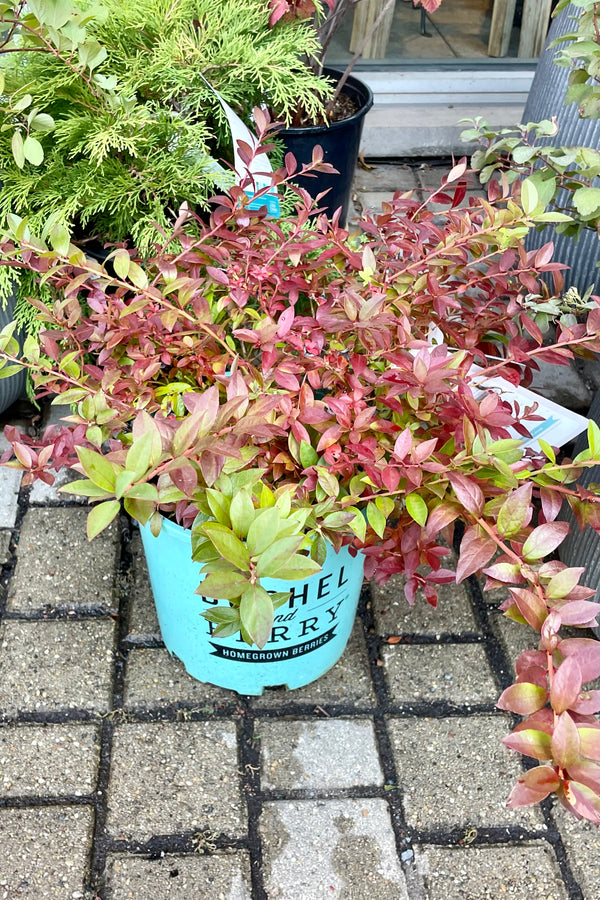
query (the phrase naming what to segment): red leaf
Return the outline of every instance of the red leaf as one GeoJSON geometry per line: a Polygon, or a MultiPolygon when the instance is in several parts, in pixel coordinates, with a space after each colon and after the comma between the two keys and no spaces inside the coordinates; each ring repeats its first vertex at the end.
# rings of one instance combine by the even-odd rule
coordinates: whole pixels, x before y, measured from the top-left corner
{"type": "Polygon", "coordinates": [[[552,553],[562,542],[570,530],[567,522],[552,522],[535,527],[523,545],[523,555],[526,560],[531,561],[540,559],[552,553]]]}
{"type": "Polygon", "coordinates": [[[540,495],[543,512],[547,523],[553,522],[558,516],[562,507],[563,501],[562,497],[554,491],[547,487],[542,487],[540,491],[540,495]]]}
{"type": "Polygon", "coordinates": [[[577,713],[585,715],[592,715],[600,712],[600,690],[583,691],[576,702],[572,704],[572,710],[577,713]]]}
{"type": "Polygon", "coordinates": [[[502,743],[507,747],[527,756],[542,760],[548,760],[552,758],[551,738],[545,732],[533,729],[528,729],[521,731],[516,731],[502,739],[502,743]]]}
{"type": "Polygon", "coordinates": [[[597,825],[600,824],[600,799],[597,794],[584,784],[573,781],[566,781],[563,785],[563,791],[559,793],[559,798],[564,806],[578,818],[583,818],[588,820],[597,825]]]}
{"type": "Polygon", "coordinates": [[[581,691],[582,683],[581,671],[578,663],[575,657],[571,657],[564,660],[560,665],[554,674],[550,691],[550,701],[553,708],[557,713],[561,713],[572,707],[579,697],[581,691]]]}
{"type": "Polygon", "coordinates": [[[582,600],[565,603],[559,610],[563,624],[572,625],[586,625],[597,624],[595,619],[600,611],[599,605],[595,602],[582,600]]]}
{"type": "Polygon", "coordinates": [[[596,640],[589,638],[572,638],[561,641],[558,647],[559,653],[564,657],[568,657],[575,656],[582,674],[582,679],[584,684],[594,680],[600,677],[600,646],[596,640]]]}
{"type": "Polygon", "coordinates": [[[548,614],[548,609],[544,601],[535,591],[522,588],[510,588],[509,592],[522,616],[533,629],[540,632],[544,622],[548,614]]]}
{"type": "Polygon", "coordinates": [[[457,507],[442,503],[431,511],[428,517],[426,525],[426,538],[430,540],[438,535],[441,530],[455,521],[459,514],[457,507]]]}
{"type": "Polygon", "coordinates": [[[521,715],[528,715],[542,708],[546,705],[548,694],[545,688],[532,683],[520,682],[522,683],[513,684],[502,693],[496,704],[499,709],[511,711],[521,715]]]}
{"type": "Polygon", "coordinates": [[[561,781],[554,767],[544,765],[535,767],[529,770],[522,776],[514,787],[506,804],[511,808],[530,805],[541,801],[550,793],[560,788],[561,781]]]}
{"type": "Polygon", "coordinates": [[[410,451],[412,446],[413,437],[410,429],[406,428],[397,437],[394,445],[393,456],[402,461],[410,451]]]}
{"type": "Polygon", "coordinates": [[[460,553],[457,565],[456,574],[457,584],[469,576],[479,571],[490,561],[496,550],[496,543],[488,537],[479,537],[477,527],[470,527],[465,533],[461,542],[460,553]]]}
{"type": "Polygon", "coordinates": [[[482,514],[485,501],[484,496],[478,484],[473,480],[469,479],[458,473],[450,473],[448,477],[457,499],[467,512],[478,517],[482,514]]]}
{"type": "Polygon", "coordinates": [[[558,716],[558,720],[551,739],[552,757],[555,762],[563,768],[567,768],[570,764],[575,763],[579,760],[581,751],[581,742],[579,732],[575,723],[568,712],[563,712],[558,716]]]}

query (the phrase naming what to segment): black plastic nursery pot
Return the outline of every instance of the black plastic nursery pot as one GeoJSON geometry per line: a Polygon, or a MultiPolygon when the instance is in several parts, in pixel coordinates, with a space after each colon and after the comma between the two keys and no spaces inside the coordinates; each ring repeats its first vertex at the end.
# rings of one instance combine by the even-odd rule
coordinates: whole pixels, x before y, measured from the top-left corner
{"type": "MultiPolygon", "coordinates": [[[[351,75],[342,90],[357,104],[357,112],[347,118],[327,125],[285,128],[277,134],[283,142],[286,151],[293,154],[299,166],[311,162],[314,146],[322,146],[324,160],[335,167],[339,174],[318,173],[312,177],[297,178],[296,182],[307,191],[313,198],[324,191],[329,191],[320,203],[330,218],[338,208],[342,209],[340,223],[345,224],[349,206],[351,189],[365,117],[373,104],[373,94],[369,87],[351,75]]],[[[342,73],[337,70],[325,68],[322,73],[338,81],[342,73]]]]}
{"type": "MultiPolygon", "coordinates": [[[[0,415],[20,398],[25,395],[26,379],[26,372],[23,370],[6,378],[0,379],[0,415]]],[[[13,321],[15,317],[15,297],[8,297],[3,308],[1,301],[0,304],[0,331],[9,323],[13,321]]]]}

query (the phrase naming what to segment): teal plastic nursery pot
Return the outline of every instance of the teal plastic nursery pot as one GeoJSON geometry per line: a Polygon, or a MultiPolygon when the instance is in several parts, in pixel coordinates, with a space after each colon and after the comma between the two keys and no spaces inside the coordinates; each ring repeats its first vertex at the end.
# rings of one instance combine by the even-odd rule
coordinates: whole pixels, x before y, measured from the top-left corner
{"type": "Polygon", "coordinates": [[[292,591],[289,603],[277,609],[271,638],[262,649],[247,645],[239,635],[227,638],[212,638],[213,625],[201,616],[202,612],[220,602],[194,593],[202,580],[199,564],[192,561],[191,532],[164,518],[159,536],[153,536],[148,525],[141,527],[141,534],[162,637],[168,650],[182,661],[191,677],[243,694],[260,695],[267,687],[299,688],[317,679],[333,666],[343,653],[352,629],[363,579],[364,559],[360,552],[353,558],[346,546],[338,553],[330,546],[321,572],[301,581],[288,582],[271,578],[262,579],[261,584],[268,592],[292,591]]]}

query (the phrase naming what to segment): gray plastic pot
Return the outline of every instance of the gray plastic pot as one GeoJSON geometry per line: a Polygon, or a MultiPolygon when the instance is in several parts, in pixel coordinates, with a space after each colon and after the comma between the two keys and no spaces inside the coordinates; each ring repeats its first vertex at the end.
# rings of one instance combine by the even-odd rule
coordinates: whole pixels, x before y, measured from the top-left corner
{"type": "MultiPolygon", "coordinates": [[[[25,394],[26,378],[25,370],[5,378],[0,379],[0,415],[6,410],[17,400],[25,394]]],[[[0,330],[14,320],[15,298],[10,296],[5,303],[4,308],[0,305],[0,330]]]]}

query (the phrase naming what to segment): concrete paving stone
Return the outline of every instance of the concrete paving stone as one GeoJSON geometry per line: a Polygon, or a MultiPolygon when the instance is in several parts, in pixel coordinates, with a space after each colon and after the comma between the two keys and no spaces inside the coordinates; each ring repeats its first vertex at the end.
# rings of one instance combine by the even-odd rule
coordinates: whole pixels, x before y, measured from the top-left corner
{"type": "Polygon", "coordinates": [[[0,531],[0,566],[4,565],[10,561],[10,550],[11,532],[7,530],[5,531],[0,531]]]}
{"type": "Polygon", "coordinates": [[[328,705],[350,704],[361,709],[372,707],[376,702],[371,680],[369,665],[361,624],[357,620],[345,651],[340,660],[326,673],[316,681],[304,687],[290,691],[283,689],[279,690],[265,691],[261,696],[251,698],[251,705],[257,709],[270,708],[281,705],[296,704],[321,706],[328,705]]]}
{"type": "MultiPolygon", "coordinates": [[[[18,510],[18,496],[20,488],[22,476],[21,471],[4,467],[0,467],[0,527],[5,528],[13,528],[15,524],[18,510]]],[[[3,449],[0,446],[0,455],[3,449]]]]}
{"type": "Polygon", "coordinates": [[[146,563],[139,530],[135,528],[131,543],[131,551],[133,559],[133,583],[131,589],[131,610],[128,637],[129,641],[141,641],[149,639],[160,639],[160,629],[157,617],[146,563]]]}
{"type": "Polygon", "coordinates": [[[5,620],[0,627],[0,711],[11,717],[19,711],[51,711],[69,708],[105,713],[109,707],[112,672],[114,622],[105,620],[71,621],[31,621],[5,620]]]}
{"type": "Polygon", "coordinates": [[[96,769],[99,759],[98,728],[86,725],[51,725],[42,727],[30,725],[0,725],[0,795],[6,797],[31,795],[38,796],[79,796],[91,793],[95,788],[97,777],[96,769]]]}
{"type": "Polygon", "coordinates": [[[213,709],[216,705],[226,705],[239,702],[239,698],[236,693],[198,681],[188,674],[182,662],[170,655],[166,649],[136,649],[129,653],[126,672],[125,689],[125,707],[132,707],[162,705],[182,702],[195,704],[199,708],[213,709]]]}
{"type": "Polygon", "coordinates": [[[32,508],[25,514],[17,550],[17,562],[14,575],[9,585],[7,609],[14,612],[28,612],[49,607],[56,609],[74,609],[94,607],[115,609],[114,584],[117,560],[118,532],[114,525],[89,542],[86,535],[87,510],[70,508],[32,508]]]}
{"type": "Polygon", "coordinates": [[[389,727],[400,787],[403,793],[408,824],[419,829],[433,829],[456,826],[494,826],[517,825],[535,827],[543,825],[543,817],[537,806],[513,810],[506,808],[506,800],[513,785],[522,773],[519,756],[502,745],[500,739],[511,731],[509,716],[477,716],[467,717],[390,719],[389,727]]]}
{"type": "Polygon", "coordinates": [[[377,753],[373,723],[367,720],[331,719],[310,721],[263,720],[255,726],[255,736],[260,733],[262,763],[261,788],[284,790],[305,789],[322,790],[348,788],[360,785],[383,785],[383,777],[377,753]]]}
{"type": "Polygon", "coordinates": [[[386,191],[392,193],[398,190],[406,191],[418,188],[418,184],[414,169],[406,165],[372,164],[367,170],[357,166],[353,182],[353,189],[362,192],[381,192],[386,191]]]}
{"type": "Polygon", "coordinates": [[[564,843],[573,874],[582,889],[584,900],[597,900],[600,896],[600,829],[588,821],[577,820],[560,805],[556,803],[553,814],[564,843]]]}
{"type": "Polygon", "coordinates": [[[175,856],[167,855],[159,859],[150,859],[138,856],[109,855],[107,865],[106,900],[192,900],[247,900],[251,899],[249,854],[238,851],[234,854],[222,854],[211,856],[175,856]]]}
{"type": "Polygon", "coordinates": [[[86,879],[92,830],[92,811],[84,807],[61,806],[29,809],[0,809],[0,896],[1,900],[16,898],[20,900],[77,900],[84,897],[84,883],[86,879]]]}
{"type": "Polygon", "coordinates": [[[504,898],[518,900],[569,900],[552,848],[544,842],[530,842],[512,846],[498,846],[451,848],[427,845],[415,848],[416,864],[422,875],[428,891],[428,900],[498,900],[504,898]]]}
{"type": "Polygon", "coordinates": [[[396,635],[419,633],[433,634],[479,632],[466,589],[463,585],[449,584],[438,586],[438,602],[435,608],[430,605],[422,595],[418,595],[413,606],[409,605],[404,593],[404,576],[395,576],[383,586],[371,583],[372,605],[376,628],[379,634],[396,635]]]}
{"type": "Polygon", "coordinates": [[[145,840],[154,835],[179,833],[199,829],[236,836],[247,832],[243,817],[238,764],[236,728],[232,722],[213,722],[173,723],[161,722],[148,724],[125,724],[115,729],[108,799],[107,829],[114,836],[145,840]]]}
{"type": "Polygon", "coordinates": [[[29,499],[31,503],[41,505],[65,500],[81,502],[83,504],[88,504],[88,498],[71,494],[60,493],[59,489],[63,486],[84,476],[72,469],[62,469],[58,472],[52,471],[55,476],[55,480],[53,485],[49,485],[39,480],[35,481],[32,487],[29,499]]]}
{"type": "Polygon", "coordinates": [[[382,649],[385,673],[393,703],[444,700],[457,704],[495,703],[500,693],[489,667],[484,649],[480,644],[445,644],[441,645],[399,645],[387,646],[382,649]]]}
{"type": "Polygon", "coordinates": [[[349,799],[324,801],[268,802],[264,804],[260,823],[265,867],[265,882],[267,897],[271,900],[319,900],[333,897],[344,900],[408,900],[406,885],[397,855],[387,804],[381,799],[349,799]]]}
{"type": "Polygon", "coordinates": [[[389,191],[373,191],[369,192],[362,192],[358,194],[358,203],[362,209],[363,215],[367,213],[374,214],[378,214],[382,213],[382,204],[392,201],[393,192],[389,191]]]}

